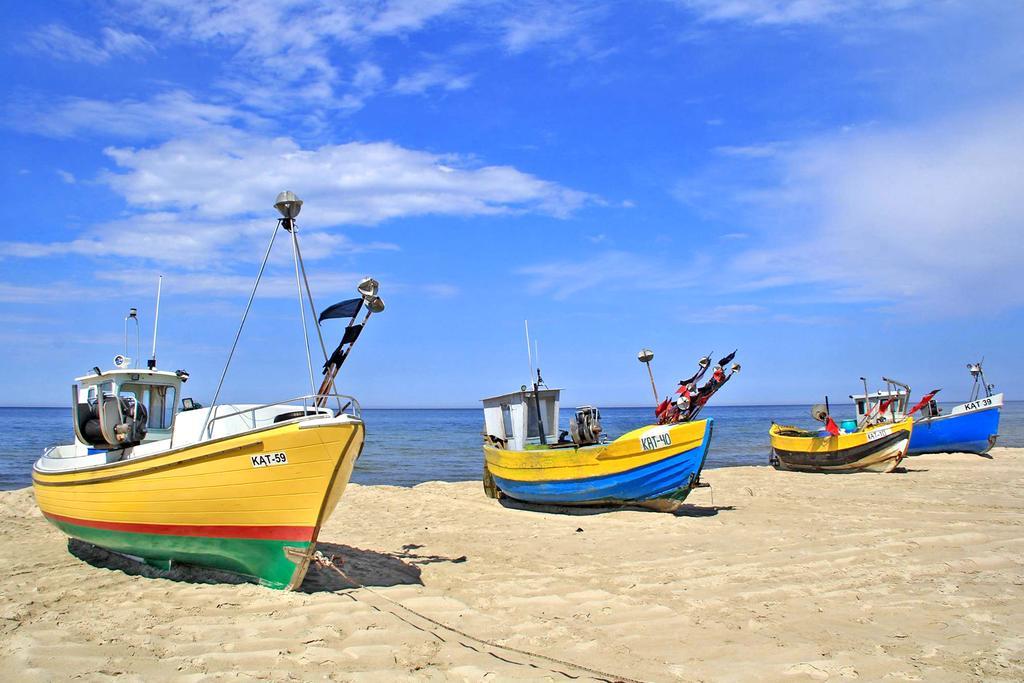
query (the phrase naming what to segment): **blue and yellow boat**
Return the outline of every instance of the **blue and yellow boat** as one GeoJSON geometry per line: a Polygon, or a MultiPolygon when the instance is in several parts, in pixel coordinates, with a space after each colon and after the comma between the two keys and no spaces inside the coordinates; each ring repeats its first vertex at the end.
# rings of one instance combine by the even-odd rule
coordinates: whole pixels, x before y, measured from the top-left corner
{"type": "Polygon", "coordinates": [[[670,511],[679,507],[692,489],[698,486],[712,436],[712,419],[640,427],[612,440],[602,440],[599,411],[589,406],[578,407],[567,431],[558,431],[559,389],[524,388],[519,391],[485,399],[484,487],[489,496],[545,505],[637,505],[670,511]]]}

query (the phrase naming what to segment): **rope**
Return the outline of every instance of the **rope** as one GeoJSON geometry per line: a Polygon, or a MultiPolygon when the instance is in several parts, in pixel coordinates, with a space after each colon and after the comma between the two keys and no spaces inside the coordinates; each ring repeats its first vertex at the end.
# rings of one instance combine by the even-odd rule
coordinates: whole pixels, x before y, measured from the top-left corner
{"type": "Polygon", "coordinates": [[[277,233],[281,226],[281,221],[279,220],[272,235],[252,289],[238,329],[218,384],[213,401],[208,411],[199,437],[199,441],[203,440],[208,426],[215,411],[218,398],[228,370],[254,299],[272,249],[277,233]]]}
{"type": "MultiPolygon", "coordinates": [[[[498,643],[475,636],[425,615],[351,578],[339,567],[334,564],[334,558],[329,558],[317,550],[312,558],[318,565],[332,570],[339,574],[342,578],[358,588],[363,589],[379,597],[392,605],[421,619],[437,627],[489,648],[499,649],[566,667],[591,674],[597,680],[607,683],[646,683],[640,680],[606,672],[564,660],[498,643]]],[[[493,652],[486,652],[492,656],[507,663],[534,668],[542,668],[535,664],[514,661],[500,656],[493,652]]],[[[421,631],[425,630],[394,612],[389,612],[403,622],[421,631]]],[[[573,680],[581,678],[560,670],[542,667],[573,680]]],[[[442,642],[448,642],[441,636],[431,631],[432,635],[442,642]]],[[[480,650],[464,643],[458,644],[480,653],[480,650]]],[[[355,601],[359,601],[350,592],[344,595],[355,601]]],[[[379,609],[371,605],[372,609],[379,609]]]]}

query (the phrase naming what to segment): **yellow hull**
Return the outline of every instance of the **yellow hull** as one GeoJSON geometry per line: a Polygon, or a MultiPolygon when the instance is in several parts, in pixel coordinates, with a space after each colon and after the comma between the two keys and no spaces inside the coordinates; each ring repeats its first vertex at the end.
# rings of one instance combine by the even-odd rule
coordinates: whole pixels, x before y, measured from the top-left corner
{"type": "Polygon", "coordinates": [[[109,549],[158,562],[178,561],[225,569],[248,576],[275,587],[296,588],[302,581],[320,529],[335,508],[349,480],[366,432],[360,420],[346,420],[314,424],[299,422],[259,430],[149,456],[68,472],[33,471],[33,486],[38,506],[48,519],[71,536],[109,549]]]}
{"type": "Polygon", "coordinates": [[[670,499],[680,503],[697,483],[709,446],[712,430],[711,420],[700,420],[695,422],[644,427],[630,432],[607,444],[581,447],[536,448],[519,451],[484,446],[485,468],[485,485],[512,498],[533,503],[577,505],[612,503],[633,503],[652,500],[670,499]]]}
{"type": "Polygon", "coordinates": [[[845,434],[823,436],[804,432],[797,428],[773,424],[770,429],[770,438],[772,450],[772,462],[778,469],[823,472],[841,472],[864,471],[889,472],[896,468],[906,454],[914,422],[911,417],[899,423],[882,425],[861,431],[845,434]]]}

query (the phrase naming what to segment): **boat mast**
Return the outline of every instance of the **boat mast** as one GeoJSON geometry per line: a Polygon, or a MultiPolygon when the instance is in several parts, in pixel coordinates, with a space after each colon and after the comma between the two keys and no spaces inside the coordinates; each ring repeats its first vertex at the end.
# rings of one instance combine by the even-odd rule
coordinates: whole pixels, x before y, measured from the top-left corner
{"type": "Polygon", "coordinates": [[[539,439],[542,445],[547,445],[546,435],[543,423],[539,394],[539,387],[541,379],[539,364],[539,353],[538,356],[538,366],[536,370],[536,376],[534,377],[533,355],[531,349],[531,345],[528,325],[528,321],[524,321],[529,364],[530,368],[531,380],[533,387],[534,402],[538,426],[539,439]]]}
{"type": "Polygon", "coordinates": [[[659,406],[659,395],[656,389],[655,381],[653,377],[653,373],[650,364],[654,357],[654,354],[652,350],[644,348],[638,353],[637,357],[640,362],[646,365],[648,371],[653,394],[654,394],[655,406],[659,406]]]}
{"type": "Polygon", "coordinates": [[[160,304],[162,285],[162,281],[163,275],[158,275],[158,288],[156,302],[151,358],[148,360],[147,367],[152,370],[156,368],[156,355],[157,335],[159,316],[160,304]]]}

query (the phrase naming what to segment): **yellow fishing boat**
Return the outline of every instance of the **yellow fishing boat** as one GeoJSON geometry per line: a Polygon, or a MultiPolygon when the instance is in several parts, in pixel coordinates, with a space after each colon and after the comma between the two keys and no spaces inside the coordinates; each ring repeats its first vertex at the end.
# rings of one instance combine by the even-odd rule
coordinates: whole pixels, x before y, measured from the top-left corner
{"type": "MultiPolygon", "coordinates": [[[[331,306],[320,315],[317,325],[329,318],[351,318],[340,345],[326,360],[322,385],[307,395],[273,404],[216,404],[225,375],[208,409],[181,394],[189,373],[156,369],[155,347],[147,368],[136,368],[126,353],[115,358],[115,368],[78,377],[72,389],[73,443],[48,449],[33,467],[33,490],[44,517],[71,537],[164,568],[176,562],[215,568],[243,575],[270,587],[293,589],[301,585],[323,524],[338,504],[363,445],[365,429],[356,400],[333,391],[335,377],[370,314],[384,309],[374,280],[367,278],[359,285],[360,297],[331,306]],[[358,324],[355,319],[363,308],[367,312],[358,324]]],[[[302,266],[294,219],[302,203],[290,193],[281,193],[277,206],[283,216],[273,234],[282,228],[291,235],[297,274],[302,266]]],[[[315,311],[307,282],[304,294],[315,311]]]]}
{"type": "MultiPolygon", "coordinates": [[[[658,423],[632,429],[612,440],[605,435],[599,410],[591,406],[578,406],[566,430],[559,430],[561,389],[544,387],[539,368],[531,389],[524,384],[519,391],[484,398],[484,491],[491,498],[507,498],[531,504],[566,506],[636,505],[664,511],[678,510],[693,489],[701,486],[700,476],[708,454],[713,431],[712,419],[695,419],[708,401],[741,367],[735,362],[728,373],[722,368],[735,358],[735,351],[720,360],[711,379],[704,386],[672,403],[667,399],[653,412],[658,423]]],[[[709,357],[699,360],[699,369],[693,376],[680,382],[681,391],[700,380],[710,365],[709,357]]],[[[659,397],[649,365],[655,354],[646,348],[637,357],[647,366],[655,399],[659,397]]]]}
{"type": "Polygon", "coordinates": [[[848,433],[830,433],[824,430],[808,431],[795,427],[772,424],[770,430],[771,462],[777,469],[816,472],[852,472],[859,471],[892,472],[907,453],[914,421],[911,417],[895,424],[884,424],[861,429],[848,433]]]}

